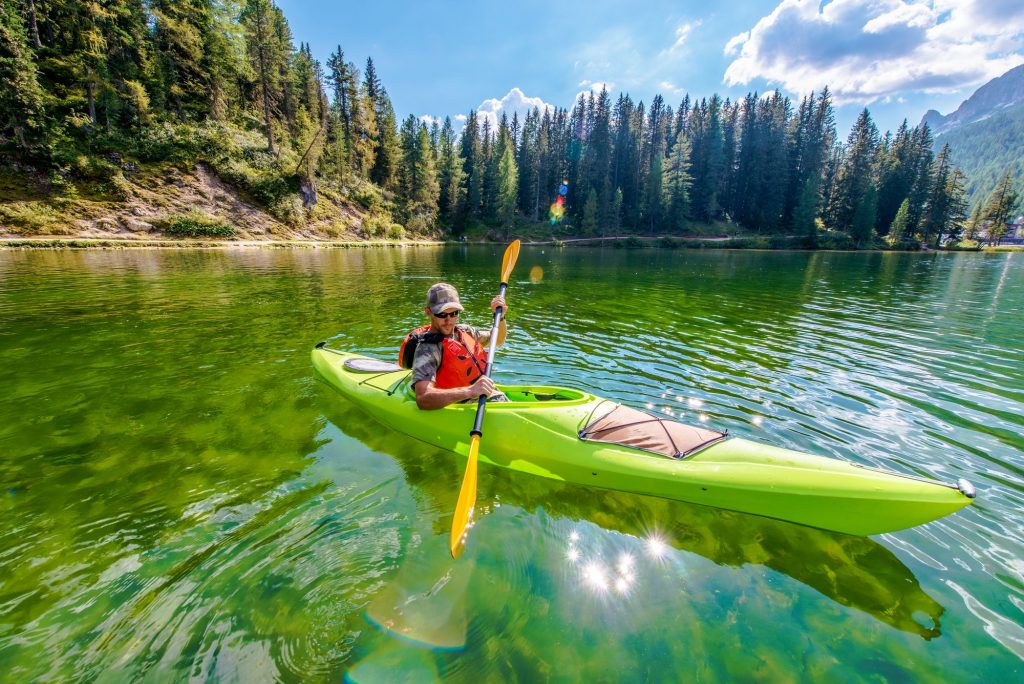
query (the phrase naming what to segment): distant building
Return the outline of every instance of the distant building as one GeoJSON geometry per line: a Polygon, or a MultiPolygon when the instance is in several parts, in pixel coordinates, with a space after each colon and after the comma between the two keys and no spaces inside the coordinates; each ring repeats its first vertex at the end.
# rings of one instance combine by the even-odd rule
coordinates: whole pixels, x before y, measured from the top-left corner
{"type": "Polygon", "coordinates": [[[1005,236],[1006,239],[1020,239],[1024,238],[1024,215],[1021,215],[1009,223],[1007,227],[1007,232],[1005,236]]]}
{"type": "MultiPolygon", "coordinates": [[[[1006,229],[1004,234],[999,240],[999,244],[1024,244],[1024,215],[1020,215],[1006,224],[1006,229]]],[[[983,223],[980,233],[980,238],[982,242],[988,242],[990,239],[990,226],[988,221],[983,223]]]]}

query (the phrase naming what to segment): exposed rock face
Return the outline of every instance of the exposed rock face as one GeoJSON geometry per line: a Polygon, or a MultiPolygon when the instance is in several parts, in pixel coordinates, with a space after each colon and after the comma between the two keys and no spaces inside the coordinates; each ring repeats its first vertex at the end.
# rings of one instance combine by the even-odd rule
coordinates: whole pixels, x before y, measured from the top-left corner
{"type": "Polygon", "coordinates": [[[129,231],[135,233],[147,233],[154,230],[154,226],[151,223],[144,221],[132,216],[127,216],[122,219],[122,225],[129,231]]]}
{"type": "Polygon", "coordinates": [[[999,112],[1015,106],[1024,102],[1024,65],[1020,65],[980,87],[951,114],[944,116],[934,110],[929,110],[921,121],[928,124],[935,137],[960,126],[985,119],[999,112]]]}

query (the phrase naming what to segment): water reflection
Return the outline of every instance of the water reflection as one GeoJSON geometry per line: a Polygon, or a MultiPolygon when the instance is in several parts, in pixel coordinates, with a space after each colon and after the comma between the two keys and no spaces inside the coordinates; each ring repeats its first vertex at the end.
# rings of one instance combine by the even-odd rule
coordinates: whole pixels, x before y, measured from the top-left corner
{"type": "MultiPolygon", "coordinates": [[[[840,605],[861,611],[884,624],[929,640],[939,636],[943,607],[923,590],[913,573],[888,548],[869,538],[848,536],[755,516],[684,503],[575,486],[488,467],[480,475],[478,527],[493,527],[486,518],[491,503],[498,501],[503,508],[516,507],[532,517],[518,517],[518,525],[542,525],[540,545],[557,544],[569,581],[593,593],[628,601],[647,570],[668,561],[675,550],[698,555],[720,566],[760,565],[783,574],[810,587],[840,605]],[[627,549],[619,542],[600,548],[609,531],[628,535],[627,549]],[[567,534],[557,532],[568,523],[573,527],[567,534]]],[[[323,385],[322,392],[327,418],[346,434],[393,458],[405,474],[407,483],[429,500],[424,510],[434,516],[433,531],[440,540],[445,537],[457,496],[461,465],[455,457],[382,429],[364,412],[323,385]]],[[[480,562],[498,557],[511,566],[536,564],[538,557],[517,560],[516,554],[532,552],[504,547],[493,529],[477,529],[465,555],[480,562]]]]}

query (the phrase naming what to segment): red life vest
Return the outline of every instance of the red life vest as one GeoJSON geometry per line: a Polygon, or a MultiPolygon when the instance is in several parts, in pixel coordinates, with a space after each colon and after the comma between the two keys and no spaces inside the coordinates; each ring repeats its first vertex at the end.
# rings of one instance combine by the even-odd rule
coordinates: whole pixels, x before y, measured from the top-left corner
{"type": "Polygon", "coordinates": [[[425,325],[410,332],[403,341],[399,353],[399,364],[404,368],[411,368],[416,348],[420,343],[428,343],[439,344],[441,351],[441,363],[435,375],[435,387],[445,389],[469,386],[484,374],[487,362],[487,350],[469,333],[457,326],[452,337],[444,337],[438,333],[431,331],[431,325],[425,325]]]}

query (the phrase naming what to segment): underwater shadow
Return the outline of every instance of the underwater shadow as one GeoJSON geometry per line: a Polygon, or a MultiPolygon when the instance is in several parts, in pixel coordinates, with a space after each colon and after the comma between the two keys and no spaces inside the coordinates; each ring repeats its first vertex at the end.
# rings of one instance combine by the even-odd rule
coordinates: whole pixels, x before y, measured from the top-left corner
{"type": "MultiPolygon", "coordinates": [[[[500,499],[502,507],[514,506],[532,514],[541,511],[551,517],[586,522],[642,540],[655,533],[668,546],[701,556],[721,566],[759,565],[769,568],[808,586],[841,606],[854,608],[887,625],[929,640],[941,635],[940,619],[946,609],[923,590],[913,572],[889,549],[871,538],[847,535],[744,513],[639,495],[578,486],[488,466],[481,470],[477,508],[486,516],[487,502],[500,499]],[[921,624],[924,615],[932,624],[921,624]]],[[[391,458],[405,472],[406,480],[438,514],[431,527],[439,539],[428,546],[445,549],[464,464],[460,458],[385,427],[321,382],[324,417],[346,435],[391,458]]]]}

